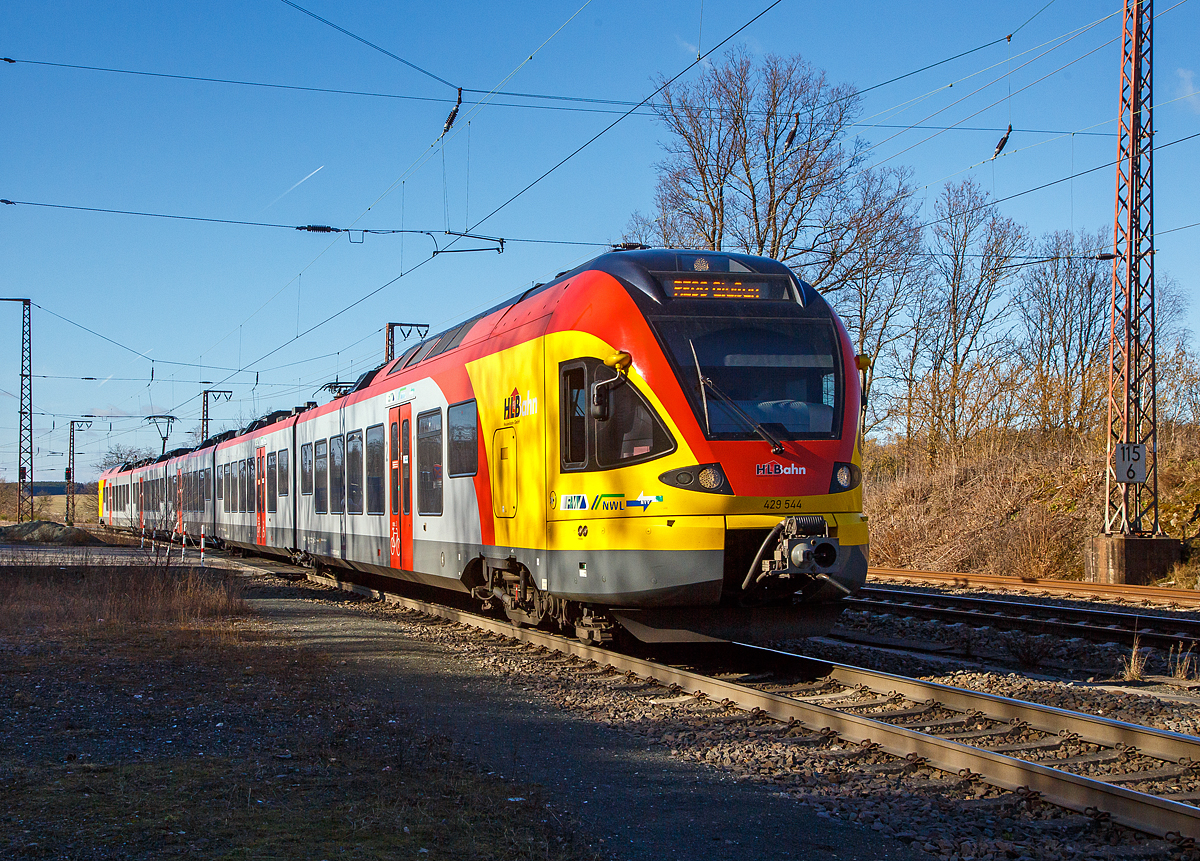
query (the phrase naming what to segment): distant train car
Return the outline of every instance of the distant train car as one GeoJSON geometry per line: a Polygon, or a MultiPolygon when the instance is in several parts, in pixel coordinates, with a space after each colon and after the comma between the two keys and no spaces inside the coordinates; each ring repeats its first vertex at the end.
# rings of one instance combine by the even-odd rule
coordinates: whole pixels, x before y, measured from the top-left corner
{"type": "Polygon", "coordinates": [[[857,437],[860,397],[856,355],[842,322],[818,293],[775,260],[728,253],[636,249],[606,254],[418,344],[361,379],[354,391],[329,403],[271,414],[237,433],[101,476],[102,519],[116,526],[215,538],[228,545],[464,591],[524,624],[555,623],[586,640],[604,643],[620,627],[645,640],[766,639],[828,631],[843,599],[864,583],[869,553],[857,437]]]}

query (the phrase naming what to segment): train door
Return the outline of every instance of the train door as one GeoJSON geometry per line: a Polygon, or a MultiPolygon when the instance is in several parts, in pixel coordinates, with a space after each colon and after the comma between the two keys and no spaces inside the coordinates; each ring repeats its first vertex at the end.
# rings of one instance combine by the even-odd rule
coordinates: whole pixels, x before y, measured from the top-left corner
{"type": "Polygon", "coordinates": [[[412,532],[412,493],[411,404],[407,403],[390,409],[389,430],[390,502],[389,511],[390,529],[390,564],[393,568],[412,570],[413,563],[412,532]]]}
{"type": "Polygon", "coordinates": [[[493,439],[492,461],[493,467],[493,486],[492,490],[494,515],[503,518],[511,518],[515,516],[517,508],[517,452],[515,427],[504,427],[495,431],[493,439]]]}
{"type": "Polygon", "coordinates": [[[139,476],[137,487],[137,500],[139,520],[139,529],[144,531],[145,525],[145,511],[143,491],[144,480],[144,476],[139,476]]]}
{"type": "Polygon", "coordinates": [[[265,461],[266,451],[265,447],[257,447],[256,452],[255,491],[256,499],[256,534],[255,543],[260,546],[266,544],[266,477],[265,461]]]}
{"type": "Polygon", "coordinates": [[[184,483],[182,477],[182,468],[177,466],[175,491],[176,489],[176,529],[182,540],[185,534],[183,521],[184,513],[184,483]]]}

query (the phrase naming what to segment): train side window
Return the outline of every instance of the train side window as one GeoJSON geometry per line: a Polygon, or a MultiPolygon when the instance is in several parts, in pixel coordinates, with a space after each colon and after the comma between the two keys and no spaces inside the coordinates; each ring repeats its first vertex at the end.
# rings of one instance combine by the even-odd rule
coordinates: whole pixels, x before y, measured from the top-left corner
{"type": "Polygon", "coordinates": [[[329,437],[329,498],[331,514],[340,514],[344,512],[345,506],[345,447],[343,435],[329,437]]]}
{"type": "Polygon", "coordinates": [[[476,400],[472,400],[451,406],[447,410],[448,440],[448,473],[450,477],[475,475],[478,470],[478,426],[476,400]]]}
{"type": "Polygon", "coordinates": [[[361,430],[356,430],[346,435],[347,510],[349,514],[362,514],[364,493],[363,482],[363,470],[364,464],[363,453],[363,434],[361,430]]]}
{"type": "Polygon", "coordinates": [[[366,496],[367,514],[385,514],[385,443],[384,424],[379,424],[366,429],[366,496]]]}
{"type": "Polygon", "coordinates": [[[261,507],[261,503],[256,509],[256,498],[258,495],[258,485],[256,479],[256,457],[250,457],[247,461],[248,465],[247,470],[249,487],[247,496],[248,500],[248,512],[253,513],[261,507]]]}
{"type": "Polygon", "coordinates": [[[402,474],[402,491],[401,496],[403,513],[406,517],[411,511],[411,465],[410,448],[411,444],[410,425],[410,420],[406,418],[402,421],[401,438],[402,460],[401,470],[402,474]]]}
{"type": "Polygon", "coordinates": [[[561,416],[561,457],[563,470],[584,469],[587,463],[587,427],[588,423],[586,373],[586,368],[582,364],[563,369],[560,410],[561,416]]]}
{"type": "Polygon", "coordinates": [[[237,506],[235,510],[239,512],[246,512],[246,462],[244,458],[235,463],[236,472],[235,479],[235,498],[237,502],[237,506]]]}
{"type": "Polygon", "coordinates": [[[301,491],[302,495],[311,495],[313,492],[313,443],[306,443],[301,446],[301,491]]]}
{"type": "Polygon", "coordinates": [[[398,422],[392,421],[390,425],[390,447],[389,451],[391,462],[391,514],[399,514],[399,500],[400,494],[399,477],[400,473],[399,464],[400,459],[398,422]]]}
{"type": "Polygon", "coordinates": [[[280,496],[285,496],[289,495],[290,487],[289,462],[289,453],[287,449],[283,449],[278,452],[277,457],[278,479],[278,492],[280,496]]]}
{"type": "Polygon", "coordinates": [[[278,479],[276,453],[272,452],[267,454],[266,461],[266,470],[267,474],[266,483],[266,500],[268,513],[277,513],[277,501],[278,479]]]}
{"type": "Polygon", "coordinates": [[[441,515],[443,511],[443,474],[442,416],[440,409],[417,415],[418,497],[418,513],[422,515],[441,515]]]}
{"type": "Polygon", "coordinates": [[[221,465],[217,465],[216,470],[216,485],[215,490],[217,499],[224,499],[224,487],[222,479],[223,472],[223,468],[221,465]]]}
{"type": "Polygon", "coordinates": [[[317,514],[326,514],[328,509],[328,445],[326,440],[318,440],[315,445],[315,476],[314,509],[317,514]]]}

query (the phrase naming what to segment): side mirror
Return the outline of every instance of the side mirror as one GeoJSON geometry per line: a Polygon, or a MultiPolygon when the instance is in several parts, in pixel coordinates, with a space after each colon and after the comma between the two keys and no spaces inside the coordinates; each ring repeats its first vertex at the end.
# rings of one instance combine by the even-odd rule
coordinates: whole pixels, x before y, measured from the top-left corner
{"type": "Polygon", "coordinates": [[[592,418],[601,421],[607,421],[610,416],[610,386],[604,383],[594,383],[591,390],[591,399],[589,411],[592,418]]]}

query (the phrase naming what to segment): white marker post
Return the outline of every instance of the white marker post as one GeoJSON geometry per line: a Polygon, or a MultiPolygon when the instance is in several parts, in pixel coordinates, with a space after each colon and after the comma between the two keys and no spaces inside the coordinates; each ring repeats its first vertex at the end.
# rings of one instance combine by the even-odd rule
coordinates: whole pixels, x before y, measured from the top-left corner
{"type": "Polygon", "coordinates": [[[203,568],[205,563],[204,559],[206,546],[205,537],[205,528],[202,523],[200,534],[200,567],[203,568]]]}

